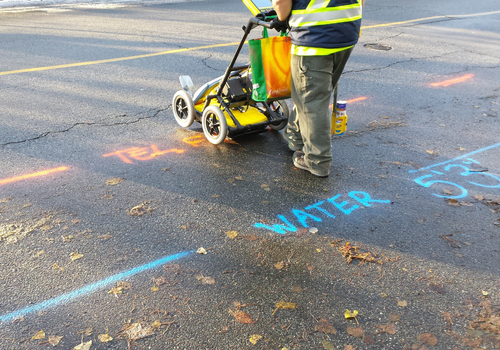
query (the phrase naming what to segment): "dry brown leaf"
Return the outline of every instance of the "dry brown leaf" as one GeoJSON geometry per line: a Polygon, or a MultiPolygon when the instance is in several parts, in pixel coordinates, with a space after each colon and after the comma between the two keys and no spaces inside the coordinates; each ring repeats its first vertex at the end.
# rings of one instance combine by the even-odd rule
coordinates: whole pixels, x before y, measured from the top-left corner
{"type": "Polygon", "coordinates": [[[276,303],[276,308],[272,314],[273,317],[279,309],[295,309],[296,305],[296,303],[284,302],[286,301],[282,300],[278,303],[276,303]]]}
{"type": "Polygon", "coordinates": [[[262,336],[258,334],[255,334],[250,336],[249,341],[254,345],[256,345],[259,340],[262,339],[262,336]]]}
{"type": "Polygon", "coordinates": [[[118,184],[124,181],[126,179],[122,178],[113,178],[111,179],[106,181],[106,185],[111,186],[117,185],[118,184]]]}
{"type": "Polygon", "coordinates": [[[77,252],[72,252],[70,255],[70,259],[73,261],[83,258],[84,255],[79,253],[78,254],[78,250],[77,252]]]}
{"type": "Polygon", "coordinates": [[[361,327],[347,327],[347,332],[348,334],[358,338],[362,338],[363,336],[363,331],[361,327]]]}
{"type": "Polygon", "coordinates": [[[327,350],[334,350],[334,344],[330,342],[326,341],[322,341],[323,348],[327,350]]]}
{"type": "Polygon", "coordinates": [[[122,294],[123,292],[123,287],[119,286],[112,288],[109,292],[108,290],[108,294],[112,294],[116,296],[116,298],[118,294],[122,294]]]}
{"type": "Polygon", "coordinates": [[[356,350],[356,348],[354,346],[350,345],[346,345],[344,349],[345,350],[356,350]]]}
{"type": "Polygon", "coordinates": [[[207,253],[206,249],[202,247],[200,247],[196,252],[196,253],[204,255],[208,254],[207,253]]]}
{"type": "Polygon", "coordinates": [[[481,338],[475,339],[463,338],[462,340],[464,344],[465,345],[469,347],[477,348],[481,344],[482,340],[481,338]]]}
{"type": "Polygon", "coordinates": [[[226,234],[230,239],[233,239],[237,237],[238,236],[238,232],[236,231],[227,231],[226,234]]]}
{"type": "Polygon", "coordinates": [[[30,338],[33,340],[40,340],[45,338],[45,336],[46,336],[44,331],[42,330],[40,331],[30,338]]]}
{"type": "Polygon", "coordinates": [[[363,342],[366,344],[374,344],[376,343],[370,335],[366,334],[365,334],[363,338],[363,342]]]}
{"type": "Polygon", "coordinates": [[[424,344],[420,343],[417,343],[412,345],[411,350],[428,350],[428,349],[424,344]]]}
{"type": "Polygon", "coordinates": [[[484,196],[480,195],[474,195],[473,198],[479,201],[483,201],[484,200],[484,196]]]}
{"type": "Polygon", "coordinates": [[[448,205],[456,207],[460,207],[460,203],[455,199],[451,198],[452,199],[447,199],[447,201],[448,205]]]}
{"type": "Polygon", "coordinates": [[[102,343],[104,343],[112,341],[113,339],[110,335],[106,333],[107,334],[100,334],[99,333],[98,338],[101,342],[102,343]]]}
{"type": "Polygon", "coordinates": [[[280,270],[283,269],[284,265],[284,263],[285,262],[281,261],[279,262],[274,265],[276,268],[276,269],[280,270]]]}
{"type": "Polygon", "coordinates": [[[445,189],[442,190],[443,193],[448,195],[452,195],[454,193],[452,191],[445,189]]]}
{"type": "Polygon", "coordinates": [[[231,312],[235,318],[237,322],[245,324],[253,324],[257,322],[258,321],[254,321],[250,315],[242,311],[238,310],[235,312],[231,312]]]}
{"type": "Polygon", "coordinates": [[[315,331],[320,332],[322,332],[326,334],[336,334],[337,332],[335,328],[324,318],[321,318],[317,323],[315,326],[315,331]]]}
{"type": "Polygon", "coordinates": [[[160,289],[156,286],[152,286],[154,287],[151,287],[151,290],[154,292],[156,292],[160,289]]]}
{"type": "Polygon", "coordinates": [[[302,288],[299,286],[292,286],[292,291],[301,293],[302,292],[302,288]]]}
{"type": "Polygon", "coordinates": [[[437,339],[434,334],[428,333],[423,334],[419,335],[417,339],[422,343],[426,345],[430,345],[433,346],[437,344],[437,339]]]}
{"type": "Polygon", "coordinates": [[[48,339],[49,344],[50,344],[55,347],[56,346],[57,346],[63,337],[64,336],[60,336],[50,335],[48,339]]]}
{"type": "Polygon", "coordinates": [[[376,326],[380,329],[379,333],[388,333],[393,335],[397,332],[396,331],[395,327],[393,323],[389,323],[386,325],[378,325],[376,326]]]}
{"type": "Polygon", "coordinates": [[[215,279],[212,277],[203,277],[201,280],[202,284],[209,285],[214,285],[215,283],[215,279]]]}
{"type": "Polygon", "coordinates": [[[149,213],[155,210],[155,209],[149,206],[150,201],[146,201],[128,210],[128,214],[131,216],[141,216],[145,214],[149,213]]]}
{"type": "Polygon", "coordinates": [[[90,350],[90,348],[92,344],[92,340],[84,343],[83,342],[80,344],[74,347],[73,350],[90,350]]]}
{"type": "Polygon", "coordinates": [[[404,299],[403,301],[398,301],[397,303],[399,307],[407,307],[407,303],[404,299]]]}
{"type": "Polygon", "coordinates": [[[431,155],[436,154],[436,152],[432,150],[426,150],[427,153],[431,155]]]}
{"type": "Polygon", "coordinates": [[[130,342],[150,336],[154,334],[154,331],[152,327],[144,327],[139,323],[134,323],[126,329],[124,331],[126,335],[128,341],[130,342]]]}

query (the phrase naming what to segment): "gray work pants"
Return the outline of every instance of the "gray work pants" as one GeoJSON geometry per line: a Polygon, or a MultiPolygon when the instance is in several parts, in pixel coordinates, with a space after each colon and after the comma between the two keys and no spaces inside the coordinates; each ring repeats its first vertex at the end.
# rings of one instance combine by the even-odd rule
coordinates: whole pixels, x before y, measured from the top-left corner
{"type": "Polygon", "coordinates": [[[328,175],[332,163],[331,136],[331,112],[329,106],[332,94],[335,89],[334,107],[336,103],[336,90],[338,81],[353,48],[352,48],[327,56],[302,56],[292,55],[291,62],[292,84],[292,91],[291,95],[294,105],[286,127],[283,132],[283,136],[292,150],[302,150],[305,154],[305,164],[320,174],[328,175]]]}

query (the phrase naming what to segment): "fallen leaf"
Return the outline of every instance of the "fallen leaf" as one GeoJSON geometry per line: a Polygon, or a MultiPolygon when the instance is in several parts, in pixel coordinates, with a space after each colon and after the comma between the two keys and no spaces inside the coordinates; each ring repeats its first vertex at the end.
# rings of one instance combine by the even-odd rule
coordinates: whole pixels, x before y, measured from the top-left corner
{"type": "Polygon", "coordinates": [[[112,341],[114,339],[108,334],[100,334],[99,333],[98,338],[101,342],[102,343],[104,343],[112,341]]]}
{"type": "Polygon", "coordinates": [[[296,303],[284,302],[284,300],[282,300],[278,303],[276,303],[276,308],[272,315],[273,316],[274,316],[276,312],[280,309],[295,309],[296,305],[296,303]]]}
{"type": "Polygon", "coordinates": [[[50,335],[48,339],[49,344],[50,344],[55,347],[56,346],[57,346],[63,337],[64,336],[60,336],[50,335]]]}
{"type": "Polygon", "coordinates": [[[328,322],[328,320],[321,318],[317,323],[315,326],[315,331],[320,332],[322,332],[326,334],[336,334],[337,332],[335,328],[328,322]]]}
{"type": "Polygon", "coordinates": [[[456,207],[460,207],[460,206],[459,202],[455,199],[452,198],[447,200],[448,205],[456,207]]]}
{"type": "Polygon", "coordinates": [[[256,345],[259,340],[262,339],[262,336],[258,334],[255,334],[250,336],[249,341],[254,345],[256,345]]]}
{"type": "Polygon", "coordinates": [[[160,328],[162,324],[160,321],[157,320],[155,321],[151,324],[151,328],[156,329],[160,329],[160,328]]]}
{"type": "Polygon", "coordinates": [[[124,331],[126,335],[129,342],[130,343],[136,340],[144,338],[150,336],[154,334],[153,328],[151,327],[144,327],[139,323],[134,323],[126,329],[124,331]]]}
{"type": "Polygon", "coordinates": [[[382,292],[379,294],[384,298],[388,297],[388,295],[382,292]]]}
{"type": "Polygon", "coordinates": [[[266,184],[262,184],[261,187],[263,189],[266,191],[270,191],[270,189],[268,185],[266,184]]]}
{"type": "Polygon", "coordinates": [[[119,184],[125,180],[124,178],[113,178],[111,179],[106,181],[106,185],[111,186],[113,186],[119,184]]]}
{"type": "Polygon", "coordinates": [[[92,344],[92,340],[85,343],[82,342],[82,343],[74,347],[73,350],[90,350],[90,348],[92,344]]]}
{"type": "Polygon", "coordinates": [[[356,350],[356,348],[354,346],[350,345],[346,345],[344,349],[345,350],[356,350]]]}
{"type": "Polygon", "coordinates": [[[396,331],[395,327],[393,323],[389,323],[386,325],[378,325],[376,326],[380,329],[379,333],[386,333],[394,335],[396,332],[396,331]]]}
{"type": "Polygon", "coordinates": [[[128,214],[131,216],[141,216],[145,214],[149,213],[155,210],[155,209],[149,206],[150,201],[146,201],[128,210],[128,214]]]}
{"type": "Polygon", "coordinates": [[[459,147],[460,152],[461,151],[465,151],[466,149],[462,147],[459,147]]]}
{"type": "Polygon", "coordinates": [[[345,318],[348,319],[356,318],[357,314],[358,316],[358,312],[357,310],[353,310],[352,314],[349,310],[346,310],[345,313],[345,318]]]}
{"type": "Polygon", "coordinates": [[[299,286],[292,286],[292,291],[296,292],[300,292],[298,293],[302,292],[302,288],[299,286]]]}
{"type": "Polygon", "coordinates": [[[116,287],[112,288],[109,292],[108,290],[108,294],[112,294],[116,296],[117,297],[118,297],[117,294],[122,294],[123,292],[123,287],[119,286],[120,287],[116,287]]]}
{"type": "Polygon", "coordinates": [[[233,239],[237,237],[238,236],[238,232],[236,231],[228,231],[227,233],[226,231],[226,235],[231,239],[233,239]]]}
{"type": "Polygon", "coordinates": [[[423,334],[419,335],[417,339],[422,343],[426,345],[430,345],[433,346],[437,344],[437,339],[434,334],[428,333],[423,334]]]}
{"type": "Polygon", "coordinates": [[[238,180],[242,181],[243,179],[243,177],[241,176],[236,176],[235,179],[238,180]]]}
{"type": "Polygon", "coordinates": [[[482,340],[481,338],[475,339],[474,340],[467,338],[463,338],[462,340],[464,344],[465,345],[469,347],[477,348],[481,344],[482,340]]]}
{"type": "Polygon", "coordinates": [[[70,255],[71,260],[73,261],[83,258],[84,255],[79,253],[78,254],[78,250],[77,252],[72,252],[70,255]]]}
{"type": "Polygon", "coordinates": [[[207,254],[206,248],[205,250],[203,247],[200,247],[196,252],[196,253],[201,254],[207,254]]]}
{"type": "Polygon", "coordinates": [[[363,331],[361,327],[347,327],[347,332],[348,334],[353,336],[359,338],[363,337],[363,331]]]}
{"type": "Polygon", "coordinates": [[[483,201],[484,200],[484,196],[480,195],[476,195],[472,197],[479,201],[483,201]]]}
{"type": "Polygon", "coordinates": [[[363,338],[363,342],[367,344],[375,344],[375,342],[371,336],[367,334],[365,334],[363,338]]]}
{"type": "Polygon", "coordinates": [[[443,193],[448,195],[452,195],[454,193],[452,191],[445,189],[442,190],[443,193]]]}
{"type": "Polygon", "coordinates": [[[483,290],[482,293],[483,296],[488,296],[489,294],[489,292],[483,290]]]}
{"type": "Polygon", "coordinates": [[[431,155],[435,154],[435,151],[431,150],[426,150],[427,153],[431,155]]]}
{"type": "Polygon", "coordinates": [[[201,280],[202,284],[210,285],[214,285],[215,283],[215,279],[212,277],[203,277],[201,280]]]}
{"type": "Polygon", "coordinates": [[[156,286],[152,286],[154,287],[151,287],[151,290],[154,292],[156,292],[160,289],[156,286]]]}
{"type": "Polygon", "coordinates": [[[242,311],[238,310],[236,312],[232,312],[230,309],[230,311],[233,315],[234,316],[236,321],[243,324],[253,324],[257,322],[258,321],[254,321],[250,315],[242,311]]]}
{"type": "Polygon", "coordinates": [[[407,307],[407,303],[404,299],[403,301],[398,301],[397,303],[399,307],[407,307]]]}
{"type": "Polygon", "coordinates": [[[58,269],[62,271],[63,273],[65,270],[65,269],[61,267],[56,263],[53,264],[53,269],[56,270],[58,269]]]}
{"type": "Polygon", "coordinates": [[[33,336],[30,338],[34,340],[39,340],[44,339],[46,335],[45,336],[45,332],[42,330],[40,331],[33,336]]]}
{"type": "Polygon", "coordinates": [[[327,350],[334,350],[334,344],[330,342],[326,341],[322,341],[323,348],[327,350]]]}
{"type": "Polygon", "coordinates": [[[274,265],[276,268],[276,269],[280,270],[283,269],[284,265],[284,263],[285,262],[281,261],[279,262],[274,265]]]}

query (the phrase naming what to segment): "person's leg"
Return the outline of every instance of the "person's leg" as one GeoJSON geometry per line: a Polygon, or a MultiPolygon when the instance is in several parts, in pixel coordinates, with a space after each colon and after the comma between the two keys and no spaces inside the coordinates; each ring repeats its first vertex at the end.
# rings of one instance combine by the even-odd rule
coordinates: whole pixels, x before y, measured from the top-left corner
{"type": "Polygon", "coordinates": [[[304,145],[303,149],[305,165],[313,170],[315,174],[327,176],[332,162],[331,143],[331,114],[329,108],[330,99],[333,88],[332,83],[334,64],[333,57],[331,56],[306,56],[298,57],[297,62],[297,66],[292,73],[292,81],[294,78],[294,72],[297,76],[295,82],[295,88],[297,95],[294,101],[297,111],[297,117],[300,127],[300,131],[304,145]]]}
{"type": "Polygon", "coordinates": [[[291,97],[294,104],[292,111],[288,119],[288,122],[282,133],[284,140],[287,141],[290,150],[297,151],[301,151],[304,145],[300,131],[297,106],[301,109],[302,103],[300,97],[300,93],[297,92],[297,86],[300,85],[300,80],[298,68],[298,60],[299,56],[292,55],[291,62],[292,83],[291,90],[291,97]]]}

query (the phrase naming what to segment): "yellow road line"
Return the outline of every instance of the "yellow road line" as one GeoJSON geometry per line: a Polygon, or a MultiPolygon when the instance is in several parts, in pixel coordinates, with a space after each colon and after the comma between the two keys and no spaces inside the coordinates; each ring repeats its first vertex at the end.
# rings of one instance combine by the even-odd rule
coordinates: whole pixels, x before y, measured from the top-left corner
{"type": "MultiPolygon", "coordinates": [[[[145,58],[164,55],[190,51],[238,45],[240,42],[234,42],[232,43],[218,44],[179,49],[160,52],[140,55],[93,61],[59,65],[34,68],[23,69],[10,71],[0,72],[0,75],[6,75],[31,72],[65,68],[76,67],[99,64],[123,61],[135,59],[145,58]]],[[[471,17],[488,15],[500,13],[500,11],[492,11],[494,12],[489,12],[465,15],[448,15],[436,16],[410,20],[367,26],[363,26],[362,29],[392,26],[403,24],[418,22],[429,20],[442,18],[465,17],[471,17]]]]}
{"type": "Polygon", "coordinates": [[[39,71],[66,68],[83,66],[99,64],[115,62],[135,59],[151,57],[157,56],[177,53],[197,50],[206,49],[229,46],[233,46],[239,44],[239,42],[233,43],[218,44],[179,49],[147,54],[125,57],[92,61],[75,63],[59,65],[43,67],[23,69],[10,71],[0,72],[0,75],[5,75],[22,73],[39,71]]]}

